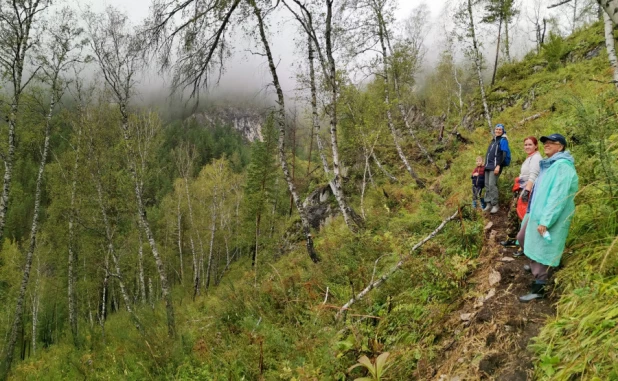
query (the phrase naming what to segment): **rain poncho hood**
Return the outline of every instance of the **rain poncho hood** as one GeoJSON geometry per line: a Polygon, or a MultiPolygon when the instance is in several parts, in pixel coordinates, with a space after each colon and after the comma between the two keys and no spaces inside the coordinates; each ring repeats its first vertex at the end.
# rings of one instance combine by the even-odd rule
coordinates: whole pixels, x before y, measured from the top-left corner
{"type": "Polygon", "coordinates": [[[530,259],[548,266],[559,266],[571,222],[575,209],[574,198],[578,188],[578,178],[574,164],[574,159],[568,151],[556,153],[551,157],[540,162],[540,173],[534,185],[533,198],[530,204],[524,252],[530,259]],[[543,238],[537,231],[539,224],[547,227],[551,237],[550,241],[543,238]]]}

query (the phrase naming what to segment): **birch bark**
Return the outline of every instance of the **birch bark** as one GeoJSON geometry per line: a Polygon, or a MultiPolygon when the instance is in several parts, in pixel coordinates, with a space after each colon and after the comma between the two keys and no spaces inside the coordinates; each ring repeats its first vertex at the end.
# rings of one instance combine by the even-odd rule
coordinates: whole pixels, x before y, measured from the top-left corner
{"type": "Polygon", "coordinates": [[[603,9],[610,19],[614,25],[618,25],[618,0],[597,0],[598,3],[603,9]]]}
{"type": "Polygon", "coordinates": [[[22,327],[22,319],[26,292],[31,270],[33,256],[37,241],[38,227],[41,205],[41,200],[43,176],[49,150],[51,126],[51,120],[56,101],[56,88],[58,75],[56,74],[52,90],[52,95],[48,113],[46,117],[43,149],[37,175],[33,218],[31,226],[29,244],[25,259],[25,263],[21,282],[17,298],[15,310],[15,315],[6,349],[6,356],[3,371],[0,375],[0,379],[5,379],[11,367],[18,335],[22,327]]]}
{"type": "Polygon", "coordinates": [[[378,20],[378,36],[380,41],[382,60],[382,74],[384,89],[384,100],[386,111],[387,123],[395,145],[398,154],[408,172],[415,181],[418,186],[422,188],[424,185],[420,178],[411,166],[407,158],[400,145],[398,135],[394,125],[391,109],[389,75],[387,60],[388,60],[385,37],[384,22],[379,5],[374,5],[374,11],[378,20]]]}
{"type": "Polygon", "coordinates": [[[467,10],[469,21],[467,29],[473,44],[472,57],[476,68],[479,86],[486,119],[490,131],[493,136],[493,127],[490,113],[487,101],[482,75],[482,59],[476,35],[472,5],[472,0],[467,0],[467,10]]]}
{"type": "Polygon", "coordinates": [[[611,20],[608,14],[605,12],[603,13],[604,21],[604,26],[606,47],[608,55],[610,65],[613,70],[613,79],[615,87],[618,89],[618,61],[616,56],[615,43],[614,30],[615,26],[613,25],[611,20]]]}
{"type": "Polygon", "coordinates": [[[319,262],[319,257],[315,251],[309,223],[306,212],[299,197],[295,186],[291,179],[284,148],[285,136],[285,104],[283,92],[280,85],[276,68],[268,40],[266,34],[264,22],[261,11],[254,0],[246,0],[253,10],[258,23],[259,34],[266,54],[274,85],[277,94],[278,112],[276,118],[279,128],[279,158],[283,173],[289,190],[292,195],[301,220],[301,224],[304,235],[306,239],[306,246],[309,257],[315,263],[319,262]]]}

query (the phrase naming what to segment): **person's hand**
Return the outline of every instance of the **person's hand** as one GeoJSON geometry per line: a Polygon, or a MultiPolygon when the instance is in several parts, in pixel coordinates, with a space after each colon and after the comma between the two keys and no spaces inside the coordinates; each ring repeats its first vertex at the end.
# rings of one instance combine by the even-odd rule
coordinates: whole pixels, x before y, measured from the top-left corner
{"type": "Polygon", "coordinates": [[[494,170],[494,174],[497,175],[499,175],[500,171],[500,166],[496,166],[494,170]]]}
{"type": "Polygon", "coordinates": [[[529,202],[529,198],[530,194],[529,190],[526,189],[521,193],[520,197],[524,203],[528,203],[529,202]]]}
{"type": "Polygon", "coordinates": [[[539,225],[537,229],[537,230],[541,236],[543,236],[547,230],[547,227],[543,225],[539,225]]]}
{"type": "Polygon", "coordinates": [[[472,176],[477,177],[478,177],[478,173],[473,173],[472,176]]]}

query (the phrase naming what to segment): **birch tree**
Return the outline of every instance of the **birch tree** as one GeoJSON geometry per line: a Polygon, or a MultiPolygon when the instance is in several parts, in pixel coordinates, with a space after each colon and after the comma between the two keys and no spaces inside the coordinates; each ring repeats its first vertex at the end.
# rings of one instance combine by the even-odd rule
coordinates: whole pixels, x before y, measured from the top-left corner
{"type": "Polygon", "coordinates": [[[129,171],[132,177],[139,221],[144,232],[154,258],[159,276],[162,293],[166,308],[168,331],[170,337],[175,336],[175,327],[174,310],[170,288],[168,284],[167,273],[147,217],[143,197],[143,181],[140,177],[138,165],[138,152],[134,138],[131,134],[131,122],[135,128],[139,128],[141,123],[143,127],[150,128],[149,123],[161,123],[150,115],[146,115],[130,121],[129,104],[136,82],[135,76],[142,65],[141,48],[143,44],[132,33],[127,17],[112,8],[108,8],[104,14],[100,15],[88,13],[87,18],[89,24],[90,42],[103,76],[117,104],[121,119],[120,126],[124,141],[127,154],[129,171]]]}
{"type": "MultiPolygon", "coordinates": [[[[314,97],[317,92],[316,81],[316,75],[314,65],[315,53],[317,53],[317,58],[327,85],[330,101],[326,108],[329,119],[330,146],[332,155],[333,166],[332,171],[333,175],[330,185],[346,224],[350,228],[355,224],[353,213],[347,203],[342,186],[341,168],[342,164],[340,159],[337,128],[338,122],[337,106],[340,90],[334,46],[336,38],[336,30],[340,32],[345,29],[335,23],[336,16],[334,8],[334,0],[317,1],[312,3],[305,3],[298,0],[282,0],[285,6],[299,23],[308,40],[309,69],[312,111],[314,130],[319,130],[319,119],[316,113],[317,109],[314,103],[314,97]],[[323,33],[317,32],[323,27],[323,33]],[[323,16],[324,20],[316,19],[323,16]],[[324,7],[321,11],[320,6],[324,7]]],[[[331,170],[325,159],[321,157],[325,175],[330,179],[331,170]]],[[[318,141],[318,149],[320,152],[321,140],[320,135],[316,133],[318,141]]],[[[339,14],[347,7],[340,5],[339,14]]]]}
{"type": "Polygon", "coordinates": [[[618,25],[618,0],[597,0],[597,2],[607,14],[614,25],[618,25]]]}
{"type": "Polygon", "coordinates": [[[369,5],[374,15],[375,19],[374,23],[377,33],[380,50],[380,60],[381,70],[380,75],[383,81],[384,103],[387,120],[387,124],[395,145],[397,152],[407,171],[415,181],[419,187],[425,187],[422,181],[410,164],[403,150],[399,141],[399,137],[393,120],[391,98],[388,61],[389,59],[387,47],[387,31],[386,26],[390,22],[386,19],[393,16],[389,12],[389,6],[392,6],[388,0],[370,0],[369,5]]]}
{"type": "MultiPolygon", "coordinates": [[[[34,206],[29,242],[25,258],[24,269],[16,303],[14,320],[8,342],[3,370],[1,377],[6,377],[6,372],[10,371],[19,330],[21,329],[25,298],[31,270],[34,252],[36,248],[39,225],[39,219],[41,212],[41,200],[43,188],[43,176],[50,148],[50,139],[52,124],[52,119],[58,101],[61,97],[65,87],[61,75],[66,70],[67,66],[73,64],[80,59],[82,44],[79,38],[83,31],[76,24],[74,15],[69,9],[63,9],[58,14],[53,27],[47,31],[42,53],[37,58],[42,77],[42,82],[49,86],[49,103],[45,111],[44,126],[44,134],[40,160],[36,180],[34,206]]],[[[73,335],[76,342],[77,331],[73,335]]]]}
{"type": "Polygon", "coordinates": [[[612,22],[608,14],[605,11],[603,14],[604,23],[604,27],[606,47],[608,55],[610,65],[613,70],[613,81],[616,88],[618,89],[618,62],[616,54],[615,43],[614,31],[615,27],[612,22]]]}
{"type": "Polygon", "coordinates": [[[475,24],[473,8],[473,0],[465,0],[456,15],[456,22],[462,30],[464,34],[459,37],[461,41],[468,40],[469,45],[463,50],[465,54],[472,59],[476,71],[484,113],[490,131],[493,136],[493,127],[490,113],[487,101],[482,73],[482,57],[480,49],[480,44],[478,40],[475,24]]]}
{"type": "Polygon", "coordinates": [[[278,147],[280,164],[290,193],[298,211],[308,254],[313,262],[318,262],[319,258],[314,248],[308,217],[290,173],[285,150],[286,115],[285,100],[271,48],[261,7],[262,2],[251,0],[236,0],[225,2],[209,0],[197,9],[197,0],[188,0],[180,4],[170,0],[158,0],[153,3],[151,15],[147,23],[147,30],[152,49],[157,53],[163,69],[173,68],[173,84],[175,89],[190,89],[192,95],[199,96],[199,88],[211,84],[211,75],[216,80],[224,69],[224,60],[229,53],[229,46],[225,40],[235,17],[239,17],[239,24],[246,23],[247,18],[252,17],[257,23],[257,31],[251,30],[261,46],[268,65],[276,95],[277,109],[275,118],[279,131],[279,142],[278,147]],[[178,60],[173,60],[174,54],[178,54],[178,60]],[[195,12],[190,12],[191,8],[200,10],[195,12]],[[177,45],[182,40],[182,45],[177,45]]]}
{"type": "Polygon", "coordinates": [[[36,74],[37,69],[30,73],[26,71],[27,60],[38,43],[42,32],[41,15],[49,5],[49,0],[26,0],[20,1],[0,0],[0,69],[3,78],[8,78],[8,88],[10,92],[10,105],[7,117],[8,127],[8,138],[7,151],[2,155],[4,160],[4,170],[2,192],[0,199],[0,241],[2,241],[8,208],[15,156],[15,140],[22,95],[36,74]]]}

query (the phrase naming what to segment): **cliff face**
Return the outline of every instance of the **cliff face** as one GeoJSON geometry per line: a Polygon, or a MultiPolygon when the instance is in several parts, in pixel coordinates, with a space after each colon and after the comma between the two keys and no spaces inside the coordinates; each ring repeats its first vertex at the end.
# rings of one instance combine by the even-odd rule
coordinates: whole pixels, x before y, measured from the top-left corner
{"type": "Polygon", "coordinates": [[[264,120],[264,116],[256,110],[231,107],[219,108],[213,110],[201,112],[192,115],[188,120],[195,120],[198,124],[206,127],[210,127],[218,124],[230,126],[240,133],[246,139],[251,142],[263,139],[261,131],[264,120]]]}

